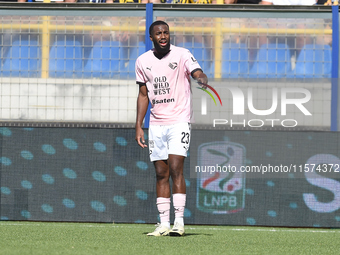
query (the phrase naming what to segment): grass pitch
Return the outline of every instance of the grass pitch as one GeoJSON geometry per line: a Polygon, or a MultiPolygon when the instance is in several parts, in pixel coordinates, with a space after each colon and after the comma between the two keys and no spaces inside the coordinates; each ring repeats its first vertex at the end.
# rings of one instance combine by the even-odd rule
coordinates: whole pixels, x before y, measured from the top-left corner
{"type": "Polygon", "coordinates": [[[237,254],[339,254],[340,248],[340,229],[322,229],[253,227],[219,226],[186,226],[186,235],[182,237],[150,237],[145,234],[154,230],[155,226],[148,224],[111,224],[89,223],[75,223],[27,222],[0,221],[0,254],[21,254],[45,254],[70,254],[74,255],[83,254],[160,254],[237,254]]]}

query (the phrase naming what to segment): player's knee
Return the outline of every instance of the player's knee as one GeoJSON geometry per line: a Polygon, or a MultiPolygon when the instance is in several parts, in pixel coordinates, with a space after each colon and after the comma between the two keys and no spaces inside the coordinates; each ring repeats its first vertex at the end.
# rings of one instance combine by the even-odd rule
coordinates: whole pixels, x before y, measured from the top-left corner
{"type": "Polygon", "coordinates": [[[173,180],[177,180],[183,178],[183,170],[180,168],[173,168],[175,169],[171,169],[171,177],[173,180]]]}
{"type": "Polygon", "coordinates": [[[183,163],[179,161],[175,161],[170,164],[170,173],[172,177],[182,176],[183,174],[183,163]]]}
{"type": "Polygon", "coordinates": [[[156,178],[158,182],[161,181],[168,181],[169,179],[169,173],[165,171],[157,171],[156,174],[156,178]]]}

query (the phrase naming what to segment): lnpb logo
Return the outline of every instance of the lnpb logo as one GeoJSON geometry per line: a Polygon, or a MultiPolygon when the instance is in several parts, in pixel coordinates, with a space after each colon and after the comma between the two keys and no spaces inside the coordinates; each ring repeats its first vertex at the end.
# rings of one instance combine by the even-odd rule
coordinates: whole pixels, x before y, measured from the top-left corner
{"type": "Polygon", "coordinates": [[[235,213],[244,209],[245,203],[245,173],[240,171],[233,171],[233,169],[239,169],[245,165],[245,149],[243,145],[230,142],[213,142],[201,144],[198,149],[198,165],[194,167],[197,174],[197,208],[208,213],[219,214],[235,213]]]}
{"type": "MultiPolygon", "coordinates": [[[[202,90],[208,94],[213,100],[216,106],[217,106],[216,100],[215,99],[211,92],[210,92],[206,89],[204,87],[209,88],[217,97],[218,98],[221,105],[222,107],[222,102],[220,97],[219,95],[213,87],[209,85],[204,83],[199,82],[197,83],[203,86],[203,87],[196,87],[201,90],[202,90]]],[[[206,98],[202,98],[202,115],[206,115],[207,109],[207,107],[206,98]]]]}

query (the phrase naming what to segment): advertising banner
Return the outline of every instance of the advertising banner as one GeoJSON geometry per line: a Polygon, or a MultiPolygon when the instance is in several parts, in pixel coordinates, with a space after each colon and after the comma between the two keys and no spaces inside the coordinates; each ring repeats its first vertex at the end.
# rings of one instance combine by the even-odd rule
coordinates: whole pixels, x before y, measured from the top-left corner
{"type": "MultiPolygon", "coordinates": [[[[190,154],[186,160],[184,172],[187,189],[187,203],[184,215],[186,224],[249,225],[311,227],[340,227],[340,163],[339,132],[311,132],[203,130],[192,129],[190,154]]],[[[150,161],[147,149],[142,149],[135,143],[135,129],[44,128],[1,127],[0,132],[0,178],[1,190],[0,213],[1,220],[68,221],[104,222],[155,223],[159,221],[156,205],[156,182],[154,166],[150,161]]],[[[171,221],[173,221],[173,209],[171,209],[171,221]]]]}

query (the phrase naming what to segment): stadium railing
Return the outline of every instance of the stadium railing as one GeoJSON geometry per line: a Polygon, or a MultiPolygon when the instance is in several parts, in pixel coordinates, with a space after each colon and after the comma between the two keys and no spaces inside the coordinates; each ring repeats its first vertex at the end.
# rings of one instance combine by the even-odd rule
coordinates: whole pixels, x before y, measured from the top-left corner
{"type": "MultiPolygon", "coordinates": [[[[325,102],[319,121],[305,122],[306,126],[329,128],[332,120],[336,122],[337,116],[328,111],[331,103],[335,109],[338,100],[331,102],[330,93],[332,88],[331,71],[338,69],[338,63],[334,62],[332,56],[336,35],[332,34],[332,22],[334,10],[326,6],[295,7],[226,5],[154,4],[151,12],[142,4],[118,4],[108,5],[78,4],[6,4],[0,3],[2,33],[1,62],[1,77],[3,90],[9,92],[2,95],[3,109],[0,118],[12,120],[71,121],[87,121],[113,123],[133,123],[135,118],[134,102],[137,91],[134,81],[134,63],[137,57],[146,50],[145,40],[148,36],[145,30],[145,21],[149,15],[152,20],[162,19],[168,22],[171,28],[173,44],[186,47],[193,52],[214,85],[219,86],[225,83],[223,79],[245,83],[260,79],[269,80],[274,79],[286,85],[285,79],[311,82],[313,89],[327,88],[328,94],[315,100],[325,102]],[[7,101],[22,103],[17,106],[8,106],[7,101]],[[21,93],[12,95],[15,86],[21,93]],[[64,91],[61,96],[50,91],[64,91]],[[327,122],[321,115],[328,115],[327,122]],[[30,90],[20,89],[28,85],[30,90]],[[53,88],[47,92],[46,86],[53,88]]],[[[209,111],[213,117],[223,116],[226,112],[209,107],[209,111]]],[[[198,124],[206,124],[212,122],[198,116],[198,124]]],[[[258,102],[265,100],[259,97],[258,102]]]]}

